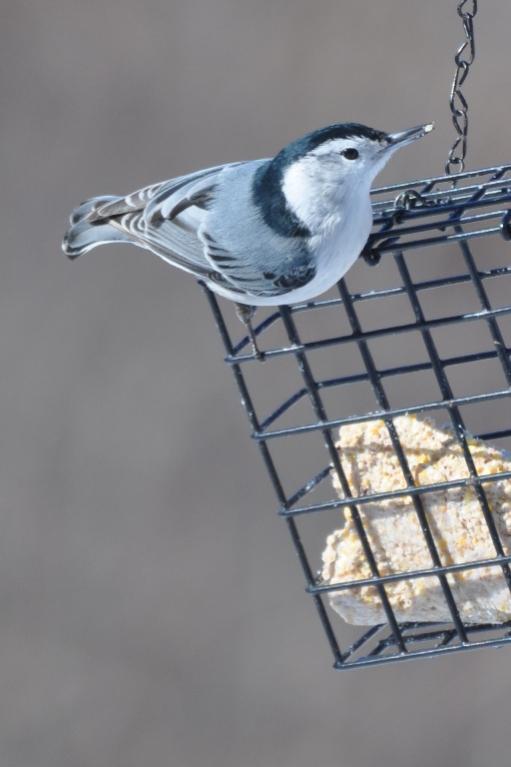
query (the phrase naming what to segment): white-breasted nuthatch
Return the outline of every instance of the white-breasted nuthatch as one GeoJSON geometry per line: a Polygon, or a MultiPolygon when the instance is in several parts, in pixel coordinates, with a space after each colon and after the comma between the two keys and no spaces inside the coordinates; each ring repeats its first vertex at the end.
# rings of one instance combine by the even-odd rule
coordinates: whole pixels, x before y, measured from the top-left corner
{"type": "Polygon", "coordinates": [[[126,242],[151,251],[169,263],[199,278],[214,292],[236,302],[257,351],[250,320],[255,307],[290,304],[308,301],[332,287],[358,258],[366,243],[373,223],[369,187],[395,151],[431,132],[433,123],[390,134],[355,123],[328,125],[290,143],[273,158],[228,164],[202,170],[143,188],[125,197],[103,196],[87,200],[74,211],[63,244],[64,252],[72,259],[103,243],[126,242]]]}

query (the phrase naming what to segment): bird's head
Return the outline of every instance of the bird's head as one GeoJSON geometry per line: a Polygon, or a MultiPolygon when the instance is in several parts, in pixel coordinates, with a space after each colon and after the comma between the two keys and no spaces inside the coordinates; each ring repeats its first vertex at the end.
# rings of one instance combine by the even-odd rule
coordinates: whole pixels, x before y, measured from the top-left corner
{"type": "Polygon", "coordinates": [[[348,195],[368,195],[371,184],[376,176],[383,168],[395,151],[421,138],[433,129],[433,124],[422,125],[408,130],[390,134],[356,123],[333,124],[308,134],[290,143],[278,153],[260,175],[256,185],[256,196],[269,213],[267,222],[275,226],[279,216],[291,215],[297,226],[302,225],[312,231],[317,229],[333,209],[338,209],[348,195]]]}

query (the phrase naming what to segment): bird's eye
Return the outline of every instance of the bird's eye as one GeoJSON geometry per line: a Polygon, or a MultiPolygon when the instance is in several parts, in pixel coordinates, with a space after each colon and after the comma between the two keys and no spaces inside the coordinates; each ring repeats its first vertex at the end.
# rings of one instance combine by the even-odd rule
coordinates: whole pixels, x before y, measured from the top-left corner
{"type": "Polygon", "coordinates": [[[349,147],[341,152],[342,156],[349,160],[355,160],[359,157],[359,153],[358,150],[352,147],[349,147]]]}

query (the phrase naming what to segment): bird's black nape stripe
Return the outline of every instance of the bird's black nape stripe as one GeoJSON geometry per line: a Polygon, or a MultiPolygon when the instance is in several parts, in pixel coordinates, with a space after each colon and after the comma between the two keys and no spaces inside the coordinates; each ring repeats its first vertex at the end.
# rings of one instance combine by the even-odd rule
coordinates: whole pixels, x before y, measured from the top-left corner
{"type": "Polygon", "coordinates": [[[310,237],[310,231],[287,206],[286,199],[282,190],[282,169],[271,160],[266,164],[261,166],[255,173],[253,184],[253,201],[260,211],[266,224],[279,235],[286,237],[310,237]]]}

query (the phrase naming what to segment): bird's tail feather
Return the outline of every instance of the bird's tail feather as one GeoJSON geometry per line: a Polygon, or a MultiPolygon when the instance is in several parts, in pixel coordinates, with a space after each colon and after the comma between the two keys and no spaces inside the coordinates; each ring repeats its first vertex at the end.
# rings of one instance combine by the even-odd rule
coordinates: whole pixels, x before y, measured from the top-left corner
{"type": "Polygon", "coordinates": [[[69,258],[73,259],[100,245],[116,242],[133,242],[128,234],[111,225],[108,220],[96,215],[99,208],[107,203],[120,199],[114,196],[98,196],[85,201],[72,212],[70,219],[70,225],[65,234],[62,246],[64,252],[69,258]]]}

